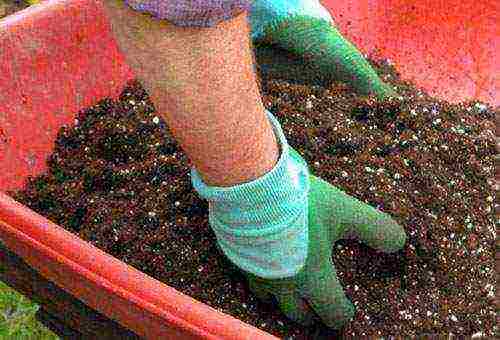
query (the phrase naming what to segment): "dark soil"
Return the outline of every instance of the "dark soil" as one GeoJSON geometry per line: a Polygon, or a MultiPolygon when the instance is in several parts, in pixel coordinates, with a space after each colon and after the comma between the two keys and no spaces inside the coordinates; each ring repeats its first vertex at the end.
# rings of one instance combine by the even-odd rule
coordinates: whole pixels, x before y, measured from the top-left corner
{"type": "Polygon", "coordinates": [[[9,195],[100,249],[195,299],[281,338],[298,339],[374,336],[406,336],[430,334],[481,335],[490,336],[498,335],[495,307],[495,186],[494,175],[495,143],[494,128],[495,110],[487,105],[475,102],[453,105],[430,97],[399,78],[388,63],[372,61],[377,70],[404,95],[404,100],[379,102],[369,97],[358,97],[343,84],[316,76],[315,69],[282,50],[262,46],[257,49],[258,71],[262,79],[261,88],[264,104],[279,120],[290,145],[303,155],[313,173],[355,197],[391,215],[406,229],[408,240],[402,252],[384,255],[354,240],[342,240],[333,245],[333,260],[346,293],[357,308],[355,319],[338,332],[330,331],[320,323],[306,329],[284,317],[276,305],[259,302],[249,292],[244,278],[216,247],[216,239],[208,223],[208,203],[197,196],[190,182],[189,170],[192,165],[171,135],[164,121],[156,112],[139,82],[131,82],[116,102],[108,98],[77,114],[74,125],[62,127],[55,143],[55,150],[48,160],[49,172],[36,178],[29,178],[23,190],[9,195]]]}

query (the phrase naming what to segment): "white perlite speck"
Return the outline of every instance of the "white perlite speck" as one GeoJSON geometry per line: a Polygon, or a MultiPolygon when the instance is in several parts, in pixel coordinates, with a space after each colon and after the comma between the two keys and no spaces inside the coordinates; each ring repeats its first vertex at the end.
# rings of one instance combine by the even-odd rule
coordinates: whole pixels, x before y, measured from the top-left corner
{"type": "Polygon", "coordinates": [[[486,110],[487,106],[483,104],[479,103],[477,103],[476,102],[475,107],[481,111],[482,111],[486,110]]]}

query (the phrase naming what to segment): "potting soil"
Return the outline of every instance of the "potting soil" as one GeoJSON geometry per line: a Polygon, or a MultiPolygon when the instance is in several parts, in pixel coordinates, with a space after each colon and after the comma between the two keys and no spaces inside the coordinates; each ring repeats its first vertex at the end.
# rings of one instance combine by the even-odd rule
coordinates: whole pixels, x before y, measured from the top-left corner
{"type": "Polygon", "coordinates": [[[411,84],[401,80],[394,68],[384,61],[370,61],[384,80],[394,85],[404,99],[382,101],[356,95],[344,84],[321,76],[309,65],[285,51],[271,47],[259,47],[256,52],[257,70],[261,80],[261,93],[265,107],[277,117],[289,142],[306,160],[312,173],[353,196],[389,214],[406,229],[408,240],[403,250],[393,254],[382,254],[354,240],[342,240],[333,245],[333,259],[347,296],[357,308],[355,319],[338,331],[333,331],[318,323],[310,327],[303,327],[287,319],[274,302],[268,304],[257,300],[249,291],[245,279],[216,247],[216,239],[208,223],[208,203],[197,196],[190,182],[189,171],[192,164],[175,140],[139,82],[129,82],[117,102],[107,98],[77,114],[73,125],[61,127],[45,174],[28,180],[24,189],[9,195],[27,206],[102,250],[191,297],[281,338],[298,339],[375,336],[421,336],[427,334],[493,336],[498,334],[495,306],[495,242],[496,238],[494,198],[495,110],[486,104],[477,102],[452,104],[431,97],[411,84]]]}

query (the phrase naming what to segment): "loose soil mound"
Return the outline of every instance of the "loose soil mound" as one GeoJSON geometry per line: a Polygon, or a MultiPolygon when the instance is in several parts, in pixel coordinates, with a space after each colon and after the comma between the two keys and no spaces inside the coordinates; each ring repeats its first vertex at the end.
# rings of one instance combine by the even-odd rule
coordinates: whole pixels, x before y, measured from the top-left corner
{"type": "Polygon", "coordinates": [[[495,111],[485,104],[474,102],[454,105],[432,98],[401,79],[387,63],[371,61],[383,78],[396,85],[404,100],[379,102],[370,97],[358,97],[343,84],[320,78],[314,68],[286,52],[269,47],[259,47],[256,54],[264,104],[279,120],[290,145],[303,155],[313,173],[355,197],[391,215],[406,229],[409,240],[402,251],[383,255],[354,240],[341,240],[334,245],[333,260],[346,293],[357,308],[355,319],[336,333],[319,324],[306,328],[299,326],[282,315],[275,303],[267,304],[257,301],[247,288],[245,279],[215,246],[216,239],[208,223],[208,205],[192,188],[189,175],[191,163],[173,138],[139,82],[130,82],[117,102],[106,98],[94,106],[78,113],[74,126],[61,127],[53,154],[48,159],[48,173],[28,180],[24,190],[10,194],[17,200],[104,251],[178,290],[221,311],[282,338],[299,339],[372,336],[440,334],[471,335],[481,331],[483,335],[493,336],[496,332],[494,286],[495,216],[493,182],[495,146],[494,125],[495,111]]]}

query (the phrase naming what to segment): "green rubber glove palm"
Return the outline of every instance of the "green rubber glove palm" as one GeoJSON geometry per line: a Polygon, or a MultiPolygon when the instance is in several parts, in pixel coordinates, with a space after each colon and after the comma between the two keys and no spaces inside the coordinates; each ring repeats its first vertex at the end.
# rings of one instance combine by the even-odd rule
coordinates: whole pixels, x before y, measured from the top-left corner
{"type": "Polygon", "coordinates": [[[397,92],[389,85],[382,81],[374,70],[356,47],[346,39],[342,35],[334,25],[333,21],[327,9],[323,7],[318,0],[254,0],[250,14],[250,20],[252,31],[252,37],[256,44],[273,44],[285,49],[303,58],[307,61],[318,67],[320,72],[347,83],[358,93],[364,95],[373,94],[382,99],[390,96],[397,97],[397,92]]]}
{"type": "MultiPolygon", "coordinates": [[[[305,326],[311,325],[314,321],[313,316],[315,312],[327,327],[339,329],[354,316],[355,308],[347,298],[338,279],[332,259],[333,244],[338,240],[354,237],[373,248],[389,253],[402,249],[406,241],[406,235],[404,229],[389,216],[362,202],[338,189],[327,182],[311,174],[310,179],[310,188],[308,196],[309,206],[309,240],[307,261],[303,268],[293,278],[279,279],[265,279],[244,271],[244,275],[248,278],[250,290],[261,300],[269,301],[273,295],[278,303],[282,312],[289,318],[305,326]]],[[[290,152],[297,152],[290,147],[290,152]]]]}

